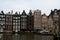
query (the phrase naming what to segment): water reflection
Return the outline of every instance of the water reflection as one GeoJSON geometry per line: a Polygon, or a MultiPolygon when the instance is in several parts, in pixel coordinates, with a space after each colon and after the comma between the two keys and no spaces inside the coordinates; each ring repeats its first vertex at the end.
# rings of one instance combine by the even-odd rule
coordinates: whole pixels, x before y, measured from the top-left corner
{"type": "Polygon", "coordinates": [[[17,33],[13,34],[0,34],[0,40],[53,40],[53,36],[49,35],[50,36],[46,35],[43,35],[30,33],[22,33],[18,34],[17,33]]]}
{"type": "Polygon", "coordinates": [[[3,34],[0,34],[0,40],[3,40],[3,34]]]}
{"type": "Polygon", "coordinates": [[[12,35],[12,40],[20,40],[20,34],[16,34],[18,33],[12,35]]]}

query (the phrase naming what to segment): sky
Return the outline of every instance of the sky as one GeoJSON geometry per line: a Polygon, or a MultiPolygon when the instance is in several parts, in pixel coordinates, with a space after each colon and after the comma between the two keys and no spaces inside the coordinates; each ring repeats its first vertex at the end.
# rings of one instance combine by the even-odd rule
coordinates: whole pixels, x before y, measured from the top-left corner
{"type": "Polygon", "coordinates": [[[6,13],[12,10],[15,12],[17,11],[18,13],[20,10],[21,14],[23,10],[25,10],[27,14],[29,11],[30,10],[34,10],[38,9],[41,10],[42,14],[45,13],[47,15],[49,15],[51,11],[52,8],[52,10],[56,9],[60,9],[60,0],[0,0],[0,12],[2,10],[6,13]]]}

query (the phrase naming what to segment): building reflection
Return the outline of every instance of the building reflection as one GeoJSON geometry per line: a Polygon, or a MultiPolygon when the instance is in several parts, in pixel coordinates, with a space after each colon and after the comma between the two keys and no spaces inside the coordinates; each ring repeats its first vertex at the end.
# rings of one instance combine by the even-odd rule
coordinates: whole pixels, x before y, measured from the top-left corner
{"type": "Polygon", "coordinates": [[[0,40],[53,40],[54,38],[54,36],[52,35],[43,35],[31,33],[24,33],[16,34],[18,33],[14,34],[0,34],[0,40]]]}

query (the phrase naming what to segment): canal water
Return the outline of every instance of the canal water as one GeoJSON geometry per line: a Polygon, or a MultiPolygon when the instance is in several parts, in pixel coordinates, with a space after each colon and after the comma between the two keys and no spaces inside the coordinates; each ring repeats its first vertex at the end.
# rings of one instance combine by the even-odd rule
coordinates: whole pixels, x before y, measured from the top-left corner
{"type": "Polygon", "coordinates": [[[19,33],[11,34],[6,34],[8,33],[4,34],[0,34],[0,40],[53,40],[54,39],[53,35],[43,35],[31,33],[21,33],[17,34],[19,33]]]}

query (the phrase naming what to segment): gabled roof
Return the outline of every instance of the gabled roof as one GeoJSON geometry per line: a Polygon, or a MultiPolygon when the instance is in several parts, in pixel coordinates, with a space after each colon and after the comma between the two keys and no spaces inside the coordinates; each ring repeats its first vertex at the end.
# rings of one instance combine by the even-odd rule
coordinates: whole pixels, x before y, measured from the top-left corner
{"type": "Polygon", "coordinates": [[[2,10],[0,14],[4,14],[4,12],[2,10]]]}
{"type": "Polygon", "coordinates": [[[45,13],[41,16],[47,16],[45,13]]]}
{"type": "Polygon", "coordinates": [[[30,15],[32,15],[32,11],[30,9],[29,14],[30,15]]]}
{"type": "Polygon", "coordinates": [[[37,9],[38,10],[34,10],[34,14],[36,12],[40,12],[41,14],[41,10],[37,9]]]}
{"type": "Polygon", "coordinates": [[[52,11],[51,9],[51,13],[48,15],[54,15],[55,11],[58,15],[58,11],[59,10],[55,9],[52,11]]]}
{"type": "Polygon", "coordinates": [[[25,11],[26,10],[23,10],[22,15],[27,15],[25,11]]]}

